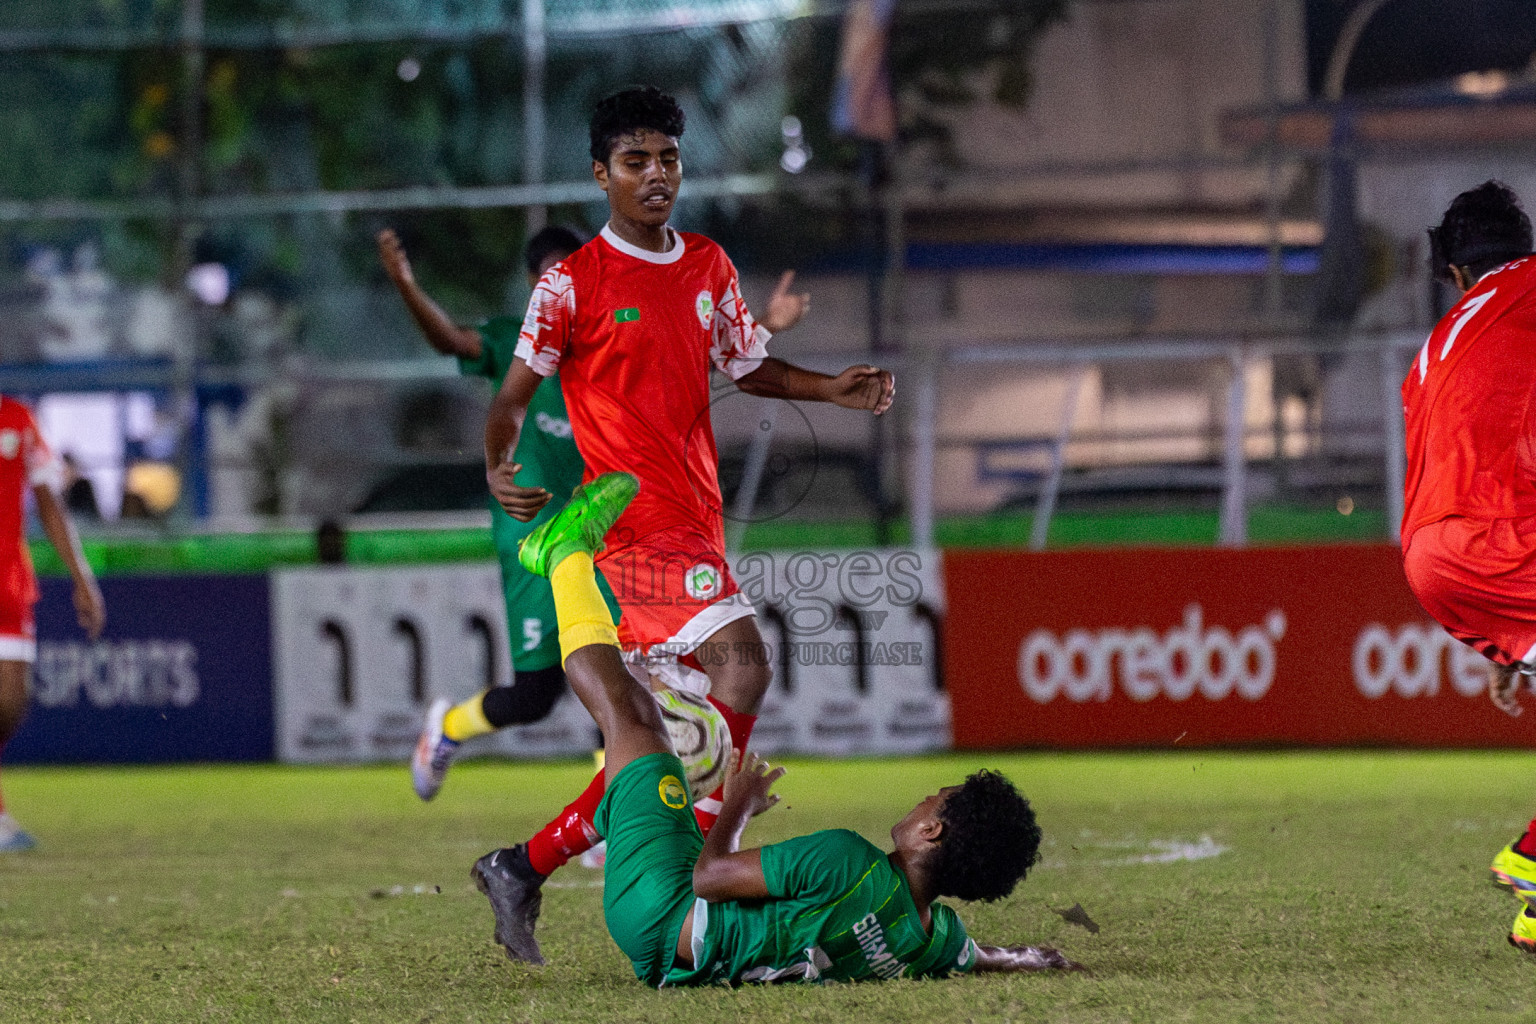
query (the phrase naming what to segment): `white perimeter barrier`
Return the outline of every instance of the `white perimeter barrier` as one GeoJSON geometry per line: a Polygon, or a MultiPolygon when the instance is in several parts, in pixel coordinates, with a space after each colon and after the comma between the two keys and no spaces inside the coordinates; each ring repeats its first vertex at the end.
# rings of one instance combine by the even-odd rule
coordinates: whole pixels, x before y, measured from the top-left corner
{"type": "Polygon", "coordinates": [[[942,688],[943,575],[939,551],[869,549],[807,552],[753,552],[735,558],[734,568],[739,584],[755,605],[775,674],[753,735],[753,746],[765,753],[784,751],[824,754],[914,752],[950,747],[949,702],[942,688]]]}
{"type": "MultiPolygon", "coordinates": [[[[277,757],[288,762],[404,761],[412,750],[426,707],[438,696],[463,699],[492,683],[505,686],[512,679],[505,610],[495,564],[376,568],[318,567],[276,571],[271,575],[277,757]]],[[[938,553],[875,548],[863,551],[750,553],[735,560],[738,580],[757,608],[775,676],[754,734],[754,746],[765,752],[849,753],[941,750],[950,746],[949,703],[941,688],[942,572],[938,553]]],[[[474,741],[465,752],[530,757],[572,756],[591,749],[597,732],[585,711],[568,691],[545,720],[474,741]]]]}

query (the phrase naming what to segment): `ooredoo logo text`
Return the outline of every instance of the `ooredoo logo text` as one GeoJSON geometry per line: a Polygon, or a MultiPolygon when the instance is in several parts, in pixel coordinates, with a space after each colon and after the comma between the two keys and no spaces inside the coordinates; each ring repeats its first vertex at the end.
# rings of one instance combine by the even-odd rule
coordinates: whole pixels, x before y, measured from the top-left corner
{"type": "Polygon", "coordinates": [[[1195,602],[1186,607],[1181,623],[1160,633],[1150,627],[1076,629],[1060,634],[1041,628],[1030,633],[1020,645],[1017,674],[1022,688],[1035,702],[1046,704],[1061,696],[1078,703],[1108,700],[1116,685],[1131,699],[1144,703],[1161,694],[1176,702],[1188,699],[1198,692],[1208,700],[1221,700],[1235,693],[1248,701],[1262,698],[1274,682],[1278,645],[1287,630],[1284,611],[1272,609],[1261,622],[1234,628],[1205,624],[1203,607],[1195,602]]]}
{"type": "Polygon", "coordinates": [[[1486,672],[1490,663],[1475,650],[1459,642],[1433,623],[1409,623],[1393,629],[1379,623],[1370,623],[1361,630],[1354,643],[1351,657],[1353,681],[1358,691],[1367,698],[1378,699],[1390,693],[1407,698],[1439,694],[1442,679],[1447,675],[1453,689],[1463,697],[1481,697],[1487,684],[1486,672]]]}

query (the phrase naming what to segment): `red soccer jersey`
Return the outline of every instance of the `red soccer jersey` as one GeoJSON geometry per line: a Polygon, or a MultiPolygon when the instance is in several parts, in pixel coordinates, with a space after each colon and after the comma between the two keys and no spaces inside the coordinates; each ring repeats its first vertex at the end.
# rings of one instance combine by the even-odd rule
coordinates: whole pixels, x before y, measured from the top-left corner
{"type": "Polygon", "coordinates": [[[641,482],[640,492],[615,526],[604,561],[632,545],[692,559],[711,553],[723,572],[724,538],[717,451],[711,423],[710,363],[735,380],[755,370],[766,355],[767,332],[754,321],[741,297],[737,271],[720,246],[701,235],[673,231],[673,247],[663,254],[632,247],[606,227],[599,236],[547,272],[534,288],[516,354],[542,376],[559,371],[576,442],[586,464],[586,480],[611,471],[633,472],[641,482]]]}
{"type": "Polygon", "coordinates": [[[1485,275],[1439,323],[1418,356],[1402,386],[1406,428],[1405,513],[1400,537],[1405,550],[1417,528],[1452,516],[1497,519],[1536,516],[1536,418],[1536,258],[1522,258],[1485,275]]]}
{"type": "Polygon", "coordinates": [[[19,400],[0,395],[0,601],[8,605],[21,601],[29,605],[37,600],[37,590],[30,557],[25,541],[25,494],[32,485],[45,484],[58,487],[62,468],[42,438],[30,409],[19,400]]]}

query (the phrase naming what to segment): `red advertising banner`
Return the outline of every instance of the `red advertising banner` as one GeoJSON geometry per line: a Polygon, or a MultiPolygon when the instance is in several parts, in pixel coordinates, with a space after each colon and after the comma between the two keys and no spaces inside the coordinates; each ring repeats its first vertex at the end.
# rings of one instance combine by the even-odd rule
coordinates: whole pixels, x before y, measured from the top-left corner
{"type": "Polygon", "coordinates": [[[1238,550],[1145,549],[1036,553],[951,550],[944,554],[946,683],[950,695],[954,743],[960,748],[1298,744],[1309,745],[1528,746],[1536,742],[1536,714],[1513,720],[1493,707],[1485,693],[1485,659],[1450,637],[1427,616],[1407,587],[1397,546],[1374,545],[1238,550]]]}

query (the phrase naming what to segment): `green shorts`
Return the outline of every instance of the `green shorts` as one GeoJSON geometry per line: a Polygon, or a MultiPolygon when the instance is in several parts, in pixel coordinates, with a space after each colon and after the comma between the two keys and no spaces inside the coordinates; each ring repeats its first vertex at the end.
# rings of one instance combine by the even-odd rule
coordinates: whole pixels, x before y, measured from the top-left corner
{"type": "Polygon", "coordinates": [[[545,578],[536,576],[525,571],[515,558],[501,560],[501,579],[507,618],[508,639],[513,668],[519,671],[535,671],[559,665],[561,661],[558,638],[558,624],[550,582],[545,578]]]}
{"type": "Polygon", "coordinates": [[[658,987],[673,963],[679,932],[696,899],[691,876],[704,843],[686,787],[683,763],[671,753],[655,753],[633,760],[611,781],[595,815],[595,830],[607,840],[604,886],[604,911],[608,930],[621,951],[630,959],[637,978],[658,987]]]}

